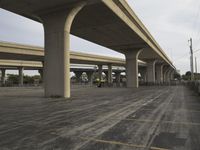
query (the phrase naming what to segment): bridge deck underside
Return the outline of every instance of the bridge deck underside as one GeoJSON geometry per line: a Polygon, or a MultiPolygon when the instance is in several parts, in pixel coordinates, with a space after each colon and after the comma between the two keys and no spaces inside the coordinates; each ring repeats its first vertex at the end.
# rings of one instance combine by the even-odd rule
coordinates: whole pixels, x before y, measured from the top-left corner
{"type": "MultiPolygon", "coordinates": [[[[127,50],[136,50],[146,48],[139,57],[141,59],[161,59],[161,56],[151,49],[147,43],[134,31],[102,2],[98,2],[87,6],[82,9],[75,18],[74,22],[73,22],[71,30],[71,34],[103,46],[123,53],[127,50]]],[[[58,2],[47,2],[46,4],[44,0],[45,6],[42,2],[39,6],[37,1],[31,1],[23,0],[22,2],[18,2],[18,5],[14,6],[14,2],[10,1],[2,1],[4,2],[2,6],[6,8],[35,20],[39,21],[36,16],[42,12],[49,12],[46,10],[53,11],[50,9],[57,9],[65,3],[66,8],[68,7],[72,7],[73,3],[69,0],[64,2],[63,0],[59,0],[58,2]],[[54,3],[54,7],[50,5],[54,3]],[[26,9],[26,4],[29,5],[26,9]],[[38,8],[36,7],[38,4],[38,8]]]]}

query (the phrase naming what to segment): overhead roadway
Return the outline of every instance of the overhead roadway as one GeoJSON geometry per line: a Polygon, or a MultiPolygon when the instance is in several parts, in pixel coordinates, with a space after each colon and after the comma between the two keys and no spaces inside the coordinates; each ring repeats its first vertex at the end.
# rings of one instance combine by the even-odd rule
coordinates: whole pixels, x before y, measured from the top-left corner
{"type": "MultiPolygon", "coordinates": [[[[158,59],[163,61],[171,66],[175,68],[170,60],[162,49],[148,31],[143,24],[135,14],[125,0],[86,0],[88,3],[78,14],[73,22],[71,34],[93,42],[106,47],[123,53],[124,51],[128,50],[143,49],[143,51],[138,58],[142,60],[151,59],[158,59]]],[[[18,14],[34,20],[39,22],[43,21],[38,17],[41,14],[50,12],[62,8],[67,8],[71,7],[77,3],[85,0],[42,0],[0,0],[0,7],[18,14]]]]}
{"type": "Polygon", "coordinates": [[[53,96],[70,97],[70,81],[69,77],[70,71],[70,34],[77,36],[100,45],[125,54],[126,60],[126,65],[127,87],[134,88],[138,88],[138,59],[149,63],[147,68],[149,76],[148,77],[150,81],[155,81],[155,61],[156,61],[168,66],[169,72],[172,72],[175,68],[170,60],[136,15],[125,0],[0,0],[0,7],[7,10],[34,20],[42,23],[44,28],[45,40],[44,74],[45,84],[45,97],[53,96]]]}
{"type": "MultiPolygon", "coordinates": [[[[38,71],[42,69],[43,69],[43,67],[42,62],[34,61],[28,61],[12,60],[6,60],[0,59],[0,69],[13,70],[15,70],[19,68],[19,67],[23,67],[25,71],[26,70],[38,70],[38,71]]],[[[95,65],[91,65],[75,64],[71,64],[70,69],[70,71],[80,71],[84,72],[91,71],[97,71],[97,66],[95,65]]],[[[125,70],[125,68],[123,67],[114,66],[112,70],[113,70],[113,72],[119,71],[120,72],[124,72],[125,70]]],[[[108,68],[104,67],[103,66],[103,71],[108,70],[108,68]]]]}
{"type": "MultiPolygon", "coordinates": [[[[44,49],[41,47],[26,45],[19,44],[13,43],[4,42],[0,42],[0,62],[4,62],[8,64],[15,64],[13,63],[17,61],[15,60],[22,60],[26,61],[25,64],[36,65],[41,65],[44,60],[44,49]],[[7,60],[11,60],[10,62],[7,60]],[[41,62],[36,62],[39,61],[41,62]]],[[[76,64],[87,64],[104,65],[111,64],[117,66],[125,66],[125,59],[113,57],[104,56],[91,54],[84,53],[78,52],[70,51],[70,59],[71,63],[76,64]]],[[[146,66],[146,62],[139,60],[138,59],[139,66],[146,66]]],[[[22,63],[24,62],[22,61],[21,61],[22,63]]]]}

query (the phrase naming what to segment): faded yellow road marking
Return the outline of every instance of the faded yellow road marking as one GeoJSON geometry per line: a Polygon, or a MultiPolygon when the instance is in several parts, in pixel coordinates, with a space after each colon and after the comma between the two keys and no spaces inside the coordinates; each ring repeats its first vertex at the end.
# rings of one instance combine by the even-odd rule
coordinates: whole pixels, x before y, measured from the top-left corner
{"type": "MultiPolygon", "coordinates": [[[[85,140],[92,141],[100,143],[104,143],[109,144],[118,145],[130,147],[137,148],[148,148],[144,145],[140,145],[128,143],[118,142],[120,141],[113,141],[103,140],[87,137],[79,137],[80,139],[85,140]]],[[[155,147],[150,147],[151,150],[168,150],[170,149],[155,147]]]]}

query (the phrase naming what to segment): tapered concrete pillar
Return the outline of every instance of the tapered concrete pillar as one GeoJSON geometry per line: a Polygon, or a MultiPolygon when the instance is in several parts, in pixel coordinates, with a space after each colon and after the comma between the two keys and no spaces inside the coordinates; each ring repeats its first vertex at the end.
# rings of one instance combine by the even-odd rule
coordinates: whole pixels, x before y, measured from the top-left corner
{"type": "Polygon", "coordinates": [[[173,80],[174,80],[174,74],[175,70],[174,72],[173,68],[170,74],[170,79],[173,80]]]}
{"type": "Polygon", "coordinates": [[[75,6],[69,7],[65,9],[61,8],[60,10],[59,8],[53,11],[45,12],[47,13],[43,13],[40,16],[42,20],[44,28],[45,36],[45,47],[44,68],[44,77],[45,85],[44,83],[45,95],[47,97],[62,97],[69,98],[70,96],[70,32],[72,23],[76,15],[86,4],[86,2],[81,2],[75,6]]]}
{"type": "Polygon", "coordinates": [[[172,69],[170,68],[167,73],[166,79],[169,84],[171,80],[171,75],[172,69]]]}
{"type": "Polygon", "coordinates": [[[143,68],[139,69],[139,72],[141,76],[141,78],[143,82],[147,82],[147,68],[145,67],[141,67],[143,68]]]}
{"type": "Polygon", "coordinates": [[[116,85],[119,86],[120,86],[121,78],[121,72],[115,72],[116,81],[116,85]]]}
{"type": "Polygon", "coordinates": [[[154,60],[150,60],[148,61],[147,62],[147,82],[151,84],[154,84],[155,82],[155,65],[156,61],[154,60]]]}
{"type": "Polygon", "coordinates": [[[126,51],[125,55],[126,57],[126,75],[127,81],[126,79],[126,84],[128,88],[138,88],[139,85],[138,80],[138,57],[141,51],[142,50],[129,50],[131,51],[126,51]]]}
{"type": "Polygon", "coordinates": [[[1,69],[1,85],[4,86],[6,81],[5,76],[6,78],[6,69],[1,69]]]}
{"type": "Polygon", "coordinates": [[[20,67],[18,68],[19,74],[19,86],[23,86],[23,75],[24,67],[20,67]]]}
{"type": "Polygon", "coordinates": [[[163,69],[164,65],[162,64],[156,64],[156,82],[160,84],[164,83],[163,82],[163,69]]]}
{"type": "Polygon", "coordinates": [[[40,77],[43,84],[43,69],[39,69],[38,72],[40,75],[40,77]]]}
{"type": "Polygon", "coordinates": [[[93,82],[93,76],[94,72],[90,71],[87,71],[86,73],[87,75],[88,81],[91,85],[93,82]]]}
{"type": "Polygon", "coordinates": [[[169,81],[173,80],[173,78],[174,70],[171,68],[168,73],[168,77],[169,81]]]}
{"type": "Polygon", "coordinates": [[[113,81],[112,74],[112,65],[110,63],[108,66],[108,79],[107,77],[108,81],[108,85],[112,85],[113,81]]]}
{"type": "Polygon", "coordinates": [[[74,71],[74,73],[76,77],[78,83],[82,82],[81,81],[81,77],[83,73],[82,71],[74,71]]]}
{"type": "Polygon", "coordinates": [[[103,70],[102,65],[98,65],[98,75],[100,82],[102,79],[102,72],[103,70]]]}
{"type": "Polygon", "coordinates": [[[169,82],[169,78],[168,74],[170,70],[170,68],[171,67],[168,66],[164,67],[163,73],[164,75],[164,82],[167,83],[169,82]]]}

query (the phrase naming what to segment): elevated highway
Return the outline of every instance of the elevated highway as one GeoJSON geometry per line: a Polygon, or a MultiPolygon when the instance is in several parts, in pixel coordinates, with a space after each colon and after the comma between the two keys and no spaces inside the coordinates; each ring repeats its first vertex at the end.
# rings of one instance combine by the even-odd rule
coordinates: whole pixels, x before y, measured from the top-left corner
{"type": "MultiPolygon", "coordinates": [[[[35,61],[36,65],[40,62],[40,65],[43,61],[44,63],[44,49],[41,47],[26,45],[19,44],[6,42],[0,42],[0,61],[3,62],[10,63],[7,61],[11,59],[10,64],[15,64],[12,62],[16,61],[16,64],[20,63],[15,60],[20,60],[23,64],[25,61],[27,65],[29,62],[31,67],[31,62],[34,67],[33,61],[34,63],[35,61]]],[[[87,64],[104,65],[111,64],[117,66],[125,66],[126,62],[125,59],[113,57],[104,56],[78,52],[70,51],[70,62],[74,64],[87,64]]],[[[146,66],[147,64],[146,62],[139,60],[138,59],[139,66],[146,66]]]]}
{"type": "Polygon", "coordinates": [[[161,64],[156,68],[161,82],[163,79],[163,68],[168,72],[173,72],[175,68],[170,60],[133,11],[125,0],[56,0],[58,1],[50,0],[0,0],[0,7],[7,10],[29,18],[42,23],[44,27],[45,39],[44,71],[45,81],[45,97],[53,96],[70,97],[70,82],[69,78],[70,68],[70,34],[77,36],[103,46],[125,54],[126,58],[127,87],[133,88],[138,87],[138,59],[148,62],[147,69],[148,74],[147,78],[149,82],[155,82],[155,64],[157,63],[161,64]]]}

